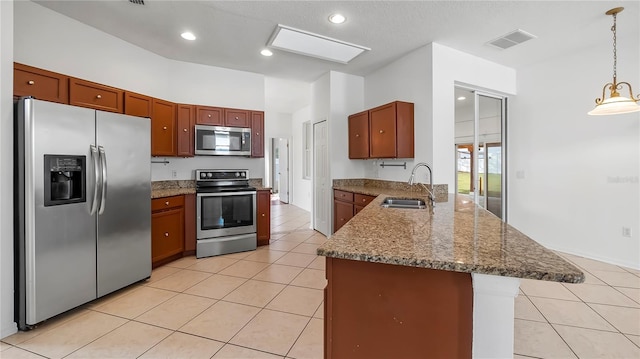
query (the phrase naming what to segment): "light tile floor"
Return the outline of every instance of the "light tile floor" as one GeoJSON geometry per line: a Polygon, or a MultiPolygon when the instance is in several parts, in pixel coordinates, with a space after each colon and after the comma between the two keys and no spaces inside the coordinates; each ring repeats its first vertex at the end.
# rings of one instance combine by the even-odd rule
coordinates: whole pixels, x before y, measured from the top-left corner
{"type": "MultiPolygon", "coordinates": [[[[0,343],[0,358],[323,358],[323,289],[325,285],[324,258],[315,255],[316,248],[327,238],[309,229],[309,213],[291,205],[273,205],[272,210],[272,240],[270,245],[255,251],[201,259],[186,257],[154,270],[150,280],[129,287],[45,322],[36,329],[6,337],[0,343]]],[[[516,298],[514,358],[640,358],[640,271],[566,254],[558,253],[585,271],[587,278],[585,284],[565,284],[522,279],[520,295],[516,298]]]]}

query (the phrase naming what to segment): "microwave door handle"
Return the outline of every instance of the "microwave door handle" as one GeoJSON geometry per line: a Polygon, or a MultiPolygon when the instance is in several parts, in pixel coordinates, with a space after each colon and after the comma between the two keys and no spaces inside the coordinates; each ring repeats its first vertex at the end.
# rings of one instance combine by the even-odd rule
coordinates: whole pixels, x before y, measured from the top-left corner
{"type": "Polygon", "coordinates": [[[100,183],[100,171],[98,155],[98,150],[94,145],[90,145],[91,158],[93,163],[95,179],[94,188],[93,199],[90,210],[90,215],[95,214],[97,209],[99,200],[98,195],[100,183]]]}
{"type": "Polygon", "coordinates": [[[106,203],[107,181],[107,169],[106,154],[103,146],[99,146],[99,155],[101,163],[102,179],[102,186],[100,206],[98,214],[101,215],[104,213],[106,203]]]}

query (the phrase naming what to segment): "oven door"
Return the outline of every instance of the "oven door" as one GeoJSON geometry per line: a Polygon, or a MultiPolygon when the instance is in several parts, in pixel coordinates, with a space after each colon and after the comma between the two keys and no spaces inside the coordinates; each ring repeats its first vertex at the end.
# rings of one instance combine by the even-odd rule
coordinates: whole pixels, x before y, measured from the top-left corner
{"type": "Polygon", "coordinates": [[[197,240],[204,239],[242,234],[256,233],[256,191],[247,191],[245,192],[197,193],[197,240]]]}

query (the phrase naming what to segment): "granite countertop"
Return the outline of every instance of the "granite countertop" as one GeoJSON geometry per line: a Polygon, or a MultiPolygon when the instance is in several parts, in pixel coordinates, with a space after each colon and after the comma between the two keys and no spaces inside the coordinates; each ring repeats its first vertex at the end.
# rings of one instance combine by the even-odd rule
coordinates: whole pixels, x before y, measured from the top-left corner
{"type": "MultiPolygon", "coordinates": [[[[195,180],[166,180],[164,181],[153,181],[152,183],[151,199],[181,195],[190,194],[195,194],[195,180]]],[[[271,190],[271,187],[262,187],[262,179],[249,179],[249,184],[259,190],[271,190]]]]}
{"type": "Polygon", "coordinates": [[[379,196],[348,222],[317,250],[317,254],[329,257],[460,272],[474,273],[573,283],[584,282],[584,274],[577,268],[551,251],[542,246],[489,212],[473,203],[467,196],[449,194],[446,202],[439,201],[433,209],[425,210],[384,208],[379,205],[388,196],[416,197],[406,191],[383,189],[365,189],[358,186],[333,186],[338,189],[379,196]]]}

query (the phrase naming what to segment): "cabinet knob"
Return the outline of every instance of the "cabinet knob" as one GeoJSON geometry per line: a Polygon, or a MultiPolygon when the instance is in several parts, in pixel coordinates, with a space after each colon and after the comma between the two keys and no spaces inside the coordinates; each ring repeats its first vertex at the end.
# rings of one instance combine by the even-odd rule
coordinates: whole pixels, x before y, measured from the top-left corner
{"type": "Polygon", "coordinates": [[[259,131],[257,134],[256,132],[256,136],[259,136],[260,135],[259,131]]]}
{"type": "Polygon", "coordinates": [[[165,204],[167,207],[169,205],[169,201],[166,201],[165,204]]]}
{"type": "Polygon", "coordinates": [[[210,114],[208,114],[208,118],[211,118],[213,116],[210,114]]]}
{"type": "Polygon", "coordinates": [[[97,95],[96,96],[97,99],[101,99],[103,97],[99,94],[97,95]]]}
{"type": "Polygon", "coordinates": [[[385,132],[382,130],[380,130],[379,133],[382,134],[385,132]]]}
{"type": "Polygon", "coordinates": [[[265,217],[265,215],[266,214],[262,213],[262,217],[265,217]]]}
{"type": "Polygon", "coordinates": [[[169,233],[167,232],[164,233],[165,237],[169,237],[169,233]]]}
{"type": "Polygon", "coordinates": [[[236,115],[235,120],[239,120],[239,117],[237,116],[236,115]]]}
{"type": "Polygon", "coordinates": [[[356,139],[357,138],[361,136],[358,134],[355,135],[356,139]]]}
{"type": "Polygon", "coordinates": [[[362,199],[362,202],[366,202],[366,199],[362,199]]]}
{"type": "Polygon", "coordinates": [[[167,127],[165,126],[164,125],[163,130],[167,130],[167,127]]]}
{"type": "Polygon", "coordinates": [[[188,129],[186,128],[183,129],[184,132],[188,132],[188,129]]]}
{"type": "Polygon", "coordinates": [[[34,85],[35,83],[35,81],[31,80],[30,79],[27,83],[29,84],[27,85],[34,85]]]}

